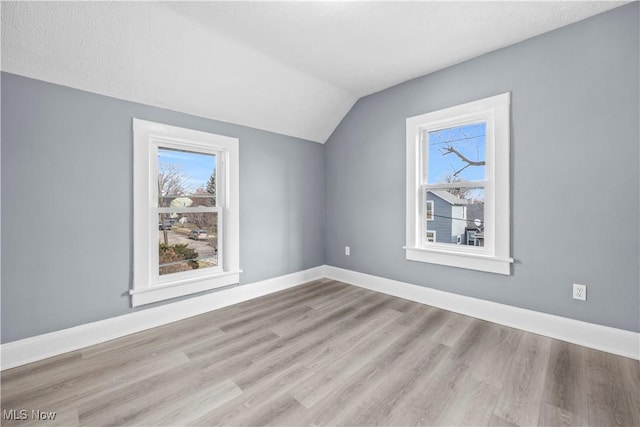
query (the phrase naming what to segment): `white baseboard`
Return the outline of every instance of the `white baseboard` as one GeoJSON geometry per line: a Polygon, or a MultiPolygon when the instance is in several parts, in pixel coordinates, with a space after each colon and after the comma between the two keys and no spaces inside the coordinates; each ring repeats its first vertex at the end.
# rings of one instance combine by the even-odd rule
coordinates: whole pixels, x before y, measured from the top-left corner
{"type": "Polygon", "coordinates": [[[378,292],[410,300],[481,319],[545,336],[599,350],[635,359],[640,359],[640,333],[594,324],[558,316],[460,295],[353,271],[325,265],[326,277],[378,292]]]}
{"type": "Polygon", "coordinates": [[[567,318],[432,289],[407,283],[330,266],[319,266],[310,269],[250,284],[238,286],[197,297],[41,335],[0,345],[1,363],[0,369],[4,370],[72,351],[235,304],[325,277],[357,286],[515,328],[611,353],[640,360],[640,334],[633,332],[589,323],[567,318]]]}
{"type": "Polygon", "coordinates": [[[0,346],[1,362],[1,370],[7,369],[79,349],[162,325],[276,292],[324,277],[324,265],[251,284],[237,286],[212,293],[99,321],[3,344],[0,346]]]}

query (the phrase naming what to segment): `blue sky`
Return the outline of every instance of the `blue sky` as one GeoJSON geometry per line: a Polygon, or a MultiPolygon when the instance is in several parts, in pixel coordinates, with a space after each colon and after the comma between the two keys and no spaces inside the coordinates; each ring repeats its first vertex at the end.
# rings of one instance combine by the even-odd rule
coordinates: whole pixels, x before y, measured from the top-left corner
{"type": "Polygon", "coordinates": [[[179,167],[187,178],[187,190],[192,191],[198,188],[205,188],[208,181],[216,166],[216,159],[215,155],[204,154],[160,148],[158,151],[158,164],[166,164],[175,165],[179,167]]]}
{"type": "MultiPolygon", "coordinates": [[[[428,183],[438,183],[443,182],[443,177],[447,174],[451,175],[468,165],[454,153],[444,154],[443,151],[450,146],[471,161],[482,161],[486,160],[485,145],[486,123],[478,123],[468,125],[429,132],[428,163],[428,183]]],[[[465,181],[485,180],[485,166],[470,166],[460,172],[459,177],[465,181]]]]}

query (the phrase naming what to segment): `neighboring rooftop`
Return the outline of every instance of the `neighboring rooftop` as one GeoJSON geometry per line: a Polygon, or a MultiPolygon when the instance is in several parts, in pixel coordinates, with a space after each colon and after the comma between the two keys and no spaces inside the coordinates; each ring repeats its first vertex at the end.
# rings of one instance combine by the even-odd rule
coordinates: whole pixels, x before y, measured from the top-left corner
{"type": "Polygon", "coordinates": [[[458,197],[445,190],[430,190],[431,193],[439,197],[444,200],[450,204],[458,206],[464,205],[468,205],[469,201],[458,197]]]}

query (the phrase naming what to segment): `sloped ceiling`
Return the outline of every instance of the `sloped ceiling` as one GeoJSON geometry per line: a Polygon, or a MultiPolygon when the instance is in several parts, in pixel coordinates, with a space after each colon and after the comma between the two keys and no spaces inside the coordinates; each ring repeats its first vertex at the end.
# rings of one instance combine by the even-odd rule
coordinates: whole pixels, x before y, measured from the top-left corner
{"type": "Polygon", "coordinates": [[[2,70],[13,73],[123,99],[271,131],[324,143],[358,98],[394,85],[586,18],[626,3],[614,1],[586,2],[364,2],[2,2],[2,70]]]}

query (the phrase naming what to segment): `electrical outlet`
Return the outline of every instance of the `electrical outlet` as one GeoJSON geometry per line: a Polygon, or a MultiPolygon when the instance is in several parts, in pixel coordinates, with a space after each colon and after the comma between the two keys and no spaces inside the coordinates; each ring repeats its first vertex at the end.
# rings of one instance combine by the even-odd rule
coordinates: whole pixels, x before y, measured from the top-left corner
{"type": "Polygon", "coordinates": [[[586,285],[578,284],[573,283],[573,298],[579,300],[586,301],[586,285]]]}
{"type": "Polygon", "coordinates": [[[345,254],[346,256],[350,256],[350,248],[349,246],[345,246],[345,254]]]}

